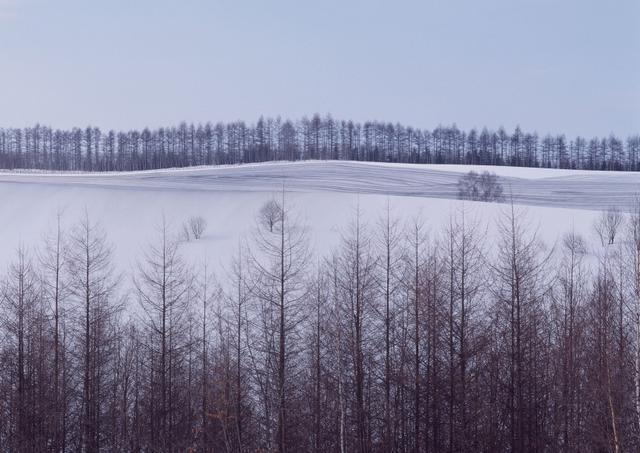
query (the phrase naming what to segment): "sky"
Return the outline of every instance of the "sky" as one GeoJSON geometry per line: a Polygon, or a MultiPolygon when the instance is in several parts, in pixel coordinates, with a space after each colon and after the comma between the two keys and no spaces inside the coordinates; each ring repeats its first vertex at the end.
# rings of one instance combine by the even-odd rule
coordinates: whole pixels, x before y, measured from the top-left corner
{"type": "Polygon", "coordinates": [[[589,136],[640,134],[640,1],[636,0],[415,0],[321,0],[134,0],[0,0],[0,127],[20,127],[38,123],[64,128],[93,125],[108,129],[127,129],[173,125],[183,121],[197,123],[242,120],[252,123],[262,115],[296,119],[318,113],[356,121],[379,120],[426,128],[454,124],[463,129],[502,126],[512,131],[518,124],[526,131],[589,136]]]}

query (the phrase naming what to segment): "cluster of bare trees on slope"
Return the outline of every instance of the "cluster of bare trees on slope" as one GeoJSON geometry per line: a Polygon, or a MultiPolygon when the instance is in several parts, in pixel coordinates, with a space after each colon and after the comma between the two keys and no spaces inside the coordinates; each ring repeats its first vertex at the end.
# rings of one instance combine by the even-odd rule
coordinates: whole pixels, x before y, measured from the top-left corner
{"type": "Polygon", "coordinates": [[[225,276],[215,280],[206,265],[187,262],[164,219],[130,275],[116,274],[106,234],[87,215],[71,228],[58,227],[37,250],[20,247],[2,282],[0,341],[0,444],[5,451],[133,451],[424,452],[639,451],[640,440],[640,210],[607,227],[618,229],[613,241],[589,250],[584,238],[569,232],[554,249],[545,248],[518,209],[508,206],[488,244],[486,229],[463,212],[453,213],[443,231],[429,231],[420,218],[401,225],[388,207],[377,224],[365,224],[358,210],[336,249],[321,257],[310,254],[306,230],[282,197],[260,211],[254,236],[239,249],[225,276]]]}
{"type": "Polygon", "coordinates": [[[125,131],[103,131],[95,127],[61,130],[39,125],[25,128],[0,128],[0,168],[87,171],[139,170],[200,165],[231,164],[283,160],[322,159],[393,162],[475,164],[633,171],[640,169],[640,135],[633,135],[624,140],[615,136],[569,139],[564,135],[543,135],[522,131],[519,126],[510,134],[504,128],[461,131],[455,126],[439,126],[432,130],[414,128],[392,123],[374,122],[359,123],[334,119],[330,116],[321,117],[317,115],[296,121],[260,118],[254,125],[243,122],[194,124],[183,123],[173,127],[125,131]]]}

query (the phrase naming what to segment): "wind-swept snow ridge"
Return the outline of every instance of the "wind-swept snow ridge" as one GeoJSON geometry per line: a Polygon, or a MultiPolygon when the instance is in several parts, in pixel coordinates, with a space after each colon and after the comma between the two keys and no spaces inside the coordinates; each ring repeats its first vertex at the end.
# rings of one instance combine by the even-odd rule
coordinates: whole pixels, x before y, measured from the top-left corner
{"type": "Polygon", "coordinates": [[[502,179],[506,196],[513,194],[514,203],[529,205],[597,210],[612,206],[627,209],[640,189],[640,174],[625,172],[604,172],[531,168],[448,165],[394,164],[333,161],[308,161],[304,162],[279,162],[233,166],[197,167],[125,173],[58,174],[26,173],[0,173],[0,184],[12,183],[131,190],[263,192],[277,190],[284,183],[288,191],[309,192],[336,192],[453,199],[457,197],[457,181],[460,175],[471,170],[495,172],[502,179]]]}

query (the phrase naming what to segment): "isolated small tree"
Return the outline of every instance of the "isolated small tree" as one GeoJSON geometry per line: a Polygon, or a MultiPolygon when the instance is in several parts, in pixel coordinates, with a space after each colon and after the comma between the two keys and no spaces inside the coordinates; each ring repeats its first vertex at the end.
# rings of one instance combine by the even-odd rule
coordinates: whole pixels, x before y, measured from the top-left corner
{"type": "Polygon", "coordinates": [[[200,216],[193,216],[189,218],[188,225],[188,229],[196,240],[200,239],[205,230],[206,230],[207,224],[206,220],[200,216]]]}
{"type": "Polygon", "coordinates": [[[601,241],[602,246],[614,244],[616,235],[619,228],[623,221],[623,215],[617,207],[611,207],[605,211],[602,211],[599,217],[594,221],[594,229],[601,241]]]}
{"type": "Polygon", "coordinates": [[[503,197],[503,188],[496,174],[486,171],[481,174],[471,171],[459,178],[458,183],[458,198],[465,200],[492,202],[502,201],[503,197]]]}
{"type": "Polygon", "coordinates": [[[269,232],[273,232],[275,226],[281,221],[282,217],[282,208],[280,204],[276,201],[272,199],[266,202],[261,208],[259,214],[259,222],[265,226],[269,231],[269,232]]]}

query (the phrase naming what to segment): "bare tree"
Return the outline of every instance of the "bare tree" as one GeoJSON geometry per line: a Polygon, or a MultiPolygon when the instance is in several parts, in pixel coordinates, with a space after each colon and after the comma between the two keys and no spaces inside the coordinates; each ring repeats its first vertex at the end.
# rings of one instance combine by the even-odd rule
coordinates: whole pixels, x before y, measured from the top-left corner
{"type": "Polygon", "coordinates": [[[480,238],[483,234],[477,221],[469,220],[464,210],[451,216],[446,233],[446,245],[443,260],[447,268],[448,298],[449,304],[447,316],[448,326],[448,397],[449,449],[463,451],[477,449],[478,445],[471,444],[469,435],[478,421],[468,415],[477,411],[480,406],[477,402],[475,389],[469,387],[474,383],[470,376],[478,372],[474,367],[478,353],[478,336],[482,325],[479,318],[482,292],[482,282],[486,275],[483,271],[484,261],[480,238]]]}
{"type": "Polygon", "coordinates": [[[248,395],[248,390],[245,384],[245,369],[247,361],[244,356],[247,350],[246,343],[252,341],[245,335],[248,328],[248,311],[252,289],[250,285],[251,280],[247,275],[247,253],[240,244],[237,255],[233,258],[230,274],[230,280],[232,284],[225,298],[230,314],[228,323],[233,336],[233,367],[234,379],[233,398],[234,408],[233,413],[234,425],[233,446],[235,451],[245,451],[246,447],[245,433],[246,429],[245,410],[245,399],[248,395]]]}
{"type": "Polygon", "coordinates": [[[375,311],[375,272],[377,265],[376,259],[372,249],[372,240],[369,232],[363,223],[362,213],[358,202],[354,219],[343,239],[341,254],[339,258],[339,281],[342,316],[345,323],[344,331],[349,332],[348,344],[351,362],[353,388],[355,392],[352,410],[354,417],[355,438],[352,443],[356,451],[362,453],[370,450],[368,416],[365,403],[366,393],[366,347],[370,344],[367,340],[371,328],[370,324],[372,315],[375,311]]]}
{"type": "Polygon", "coordinates": [[[72,231],[70,236],[69,254],[70,280],[71,290],[78,303],[78,343],[81,360],[79,367],[82,378],[82,406],[80,444],[85,452],[98,452],[101,448],[101,442],[104,436],[102,423],[103,419],[104,402],[102,393],[107,386],[107,376],[105,371],[112,354],[113,337],[111,328],[121,307],[115,299],[117,281],[111,260],[112,248],[107,242],[105,234],[97,224],[91,222],[87,210],[84,216],[72,231]]]}
{"type": "Polygon", "coordinates": [[[584,388],[579,377],[584,374],[583,364],[586,359],[584,346],[585,338],[585,306],[586,270],[584,261],[587,253],[587,247],[583,238],[573,231],[563,236],[562,253],[557,281],[557,289],[554,293],[551,313],[554,319],[555,327],[553,331],[555,336],[556,364],[558,368],[558,398],[559,402],[558,427],[559,435],[558,448],[568,451],[582,450],[584,435],[584,388]]]}
{"type": "Polygon", "coordinates": [[[150,404],[156,417],[148,420],[150,432],[150,448],[168,451],[181,447],[186,439],[180,437],[180,431],[175,413],[178,408],[178,397],[174,378],[178,375],[184,360],[185,328],[190,281],[186,266],[178,251],[178,244],[172,240],[168,225],[164,217],[159,227],[157,243],[149,244],[134,281],[138,300],[143,313],[142,324],[148,335],[148,340],[144,346],[149,358],[149,366],[150,404]]]}
{"type": "Polygon", "coordinates": [[[20,451],[34,451],[38,443],[43,441],[35,430],[37,422],[36,415],[32,409],[38,403],[32,399],[36,394],[32,371],[36,364],[35,352],[32,343],[35,339],[34,333],[39,301],[37,295],[37,280],[32,263],[24,247],[20,247],[17,252],[17,259],[10,267],[8,279],[4,286],[2,296],[7,309],[5,322],[5,326],[11,345],[9,359],[13,369],[11,375],[15,378],[12,384],[13,391],[8,414],[11,428],[11,435],[7,445],[11,450],[20,451]]]}
{"type": "Polygon", "coordinates": [[[503,200],[503,188],[496,174],[486,171],[480,174],[470,170],[470,172],[460,177],[458,181],[458,198],[475,201],[494,202],[498,202],[503,200]]]}
{"type": "Polygon", "coordinates": [[[620,396],[623,384],[620,359],[618,352],[619,345],[617,338],[618,310],[615,293],[615,280],[611,265],[611,258],[606,252],[599,261],[593,289],[590,294],[585,310],[588,318],[586,329],[587,346],[589,361],[585,363],[584,381],[586,385],[587,399],[593,403],[586,417],[586,433],[590,445],[597,449],[612,451],[618,453],[623,451],[624,439],[624,426],[622,420],[624,402],[629,401],[628,397],[623,399],[620,396]]]}
{"type": "Polygon", "coordinates": [[[274,224],[265,224],[262,214],[254,231],[254,242],[258,249],[251,256],[254,277],[261,282],[253,286],[257,297],[268,304],[274,309],[275,323],[277,343],[275,361],[277,370],[276,375],[277,407],[278,412],[276,445],[279,453],[284,453],[291,448],[289,430],[291,422],[288,414],[289,402],[293,390],[288,380],[295,362],[292,360],[295,349],[291,347],[299,334],[300,319],[304,314],[305,289],[304,278],[309,259],[306,228],[296,221],[291,210],[285,207],[285,192],[283,188],[280,204],[280,215],[274,218],[274,224]]]}
{"type": "Polygon", "coordinates": [[[535,233],[528,232],[525,215],[512,204],[499,223],[500,241],[498,245],[498,256],[493,268],[495,281],[492,285],[496,303],[497,317],[501,325],[500,332],[504,342],[501,346],[505,359],[506,369],[504,375],[507,379],[503,383],[506,388],[504,407],[507,411],[503,415],[508,431],[507,444],[510,450],[519,452],[540,448],[543,439],[538,428],[529,424],[534,420],[541,420],[540,407],[535,403],[540,396],[541,389],[534,384],[543,379],[538,373],[544,373],[549,367],[542,361],[546,356],[541,348],[545,341],[540,337],[541,331],[540,323],[545,319],[543,297],[546,291],[545,270],[551,255],[542,255],[543,248],[535,233]]]}
{"type": "Polygon", "coordinates": [[[620,210],[616,207],[610,207],[607,211],[603,211],[595,221],[593,227],[601,242],[602,246],[614,244],[618,230],[624,219],[620,210]]]}
{"type": "Polygon", "coordinates": [[[259,215],[260,222],[270,231],[268,232],[273,232],[274,227],[281,221],[283,214],[283,209],[281,205],[276,200],[272,199],[264,203],[260,210],[259,215]]]}
{"type": "Polygon", "coordinates": [[[200,378],[201,384],[200,433],[200,445],[201,451],[206,452],[210,444],[209,435],[209,415],[211,412],[209,397],[210,390],[209,385],[209,366],[210,361],[209,340],[209,315],[211,310],[212,294],[212,278],[209,274],[207,262],[205,261],[203,265],[203,272],[199,284],[201,303],[202,304],[200,316],[201,326],[200,338],[201,346],[201,374],[200,378]]]}
{"type": "Polygon", "coordinates": [[[407,250],[404,255],[407,273],[405,279],[410,307],[407,308],[410,312],[409,318],[413,321],[413,356],[414,414],[414,433],[413,444],[415,451],[421,451],[420,446],[423,442],[422,434],[428,436],[427,429],[423,429],[423,394],[422,384],[423,378],[422,363],[424,359],[423,345],[424,329],[424,318],[427,311],[426,303],[429,291],[425,282],[428,264],[427,249],[427,240],[424,222],[421,218],[417,217],[412,220],[410,227],[407,231],[407,250]]]}
{"type": "Polygon", "coordinates": [[[392,366],[391,362],[392,348],[392,322],[394,310],[394,294],[400,286],[398,272],[401,266],[399,221],[391,216],[390,200],[387,200],[386,213],[379,221],[379,247],[381,252],[379,261],[380,269],[380,288],[384,302],[383,320],[384,326],[384,373],[383,377],[384,387],[384,426],[383,435],[384,451],[391,452],[393,448],[393,436],[391,420],[391,392],[392,366]]]}
{"type": "Polygon", "coordinates": [[[207,226],[207,220],[200,216],[191,216],[188,221],[189,229],[195,240],[197,240],[201,238],[207,226]]]}
{"type": "Polygon", "coordinates": [[[62,379],[63,362],[67,360],[67,352],[62,340],[62,331],[66,318],[69,289],[65,273],[67,265],[68,255],[67,244],[61,225],[62,212],[58,212],[56,219],[56,230],[45,238],[44,250],[40,255],[40,263],[43,275],[43,292],[51,308],[53,320],[53,414],[52,421],[54,436],[52,443],[55,449],[63,450],[66,443],[66,428],[65,423],[67,409],[66,396],[68,383],[62,379]]]}
{"type": "Polygon", "coordinates": [[[313,306],[309,317],[308,332],[309,370],[305,375],[309,376],[309,381],[306,387],[307,391],[310,420],[313,426],[310,448],[317,453],[324,451],[332,445],[328,440],[330,439],[329,428],[335,419],[329,410],[331,404],[328,400],[330,396],[323,393],[327,385],[323,378],[330,366],[332,357],[327,352],[329,321],[328,316],[331,312],[329,304],[331,291],[330,276],[325,273],[325,267],[318,263],[316,276],[310,284],[309,295],[313,297],[313,306]]]}
{"type": "Polygon", "coordinates": [[[632,324],[635,331],[634,336],[634,406],[637,429],[640,433],[640,197],[637,195],[629,221],[628,235],[629,239],[631,260],[633,293],[632,316],[632,324]]]}

